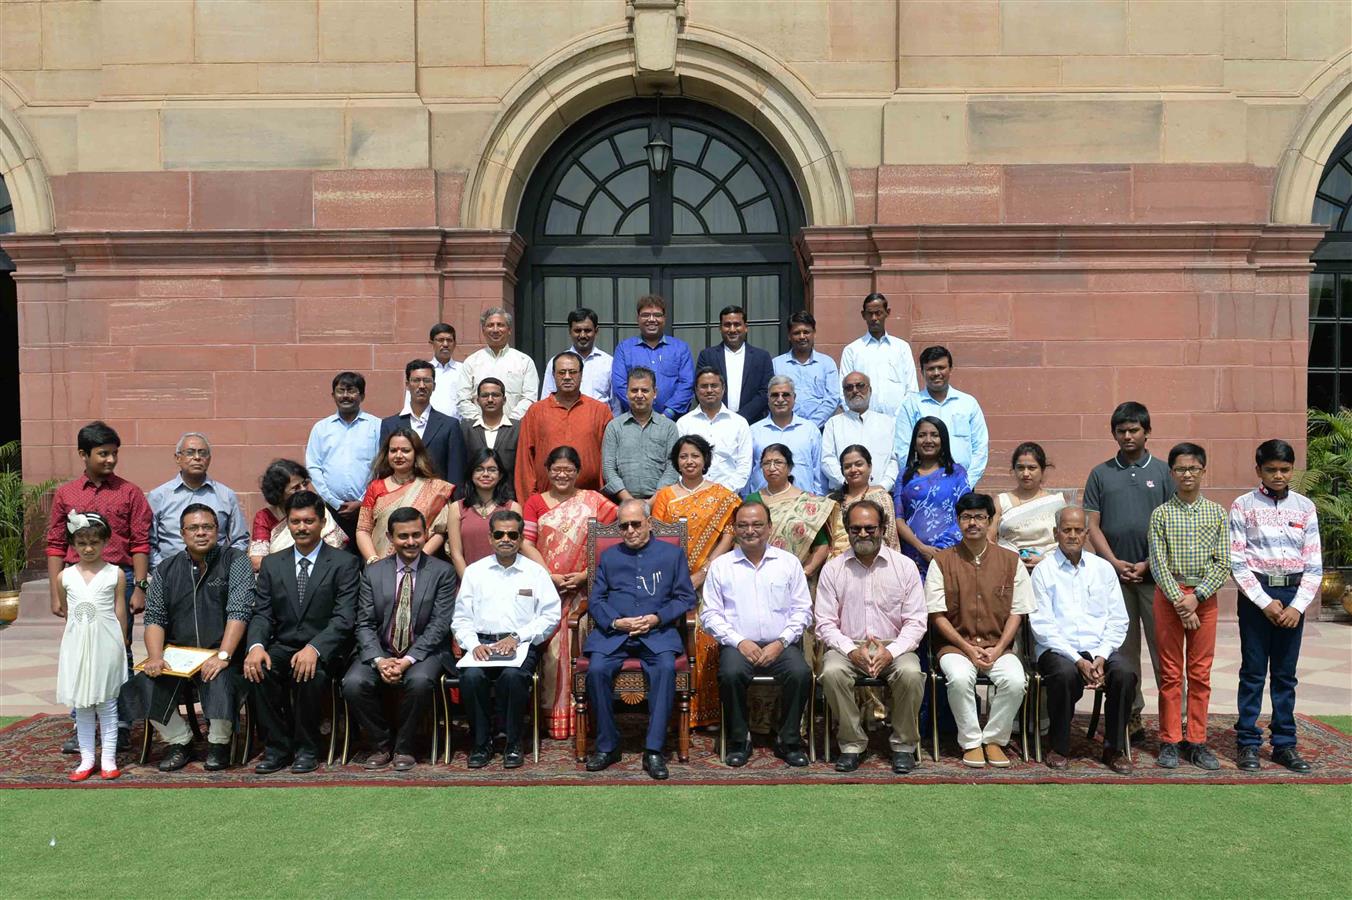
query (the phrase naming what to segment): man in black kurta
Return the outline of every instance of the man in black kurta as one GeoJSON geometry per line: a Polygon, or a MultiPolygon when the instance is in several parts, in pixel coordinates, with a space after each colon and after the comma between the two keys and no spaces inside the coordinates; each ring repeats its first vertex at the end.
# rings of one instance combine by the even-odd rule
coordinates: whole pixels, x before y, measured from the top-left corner
{"type": "Polygon", "coordinates": [[[194,503],[186,507],[179,518],[185,549],[163,560],[156,568],[147,596],[144,639],[148,656],[142,671],[126,687],[127,698],[137,715],[146,717],[168,749],[158,767],[164,772],[180,769],[191,759],[192,734],[177,709],[188,681],[192,682],[209,725],[205,769],[215,771],[229,766],[229,745],[243,686],[238,648],[251,614],[253,575],[249,559],[243,550],[218,546],[218,516],[210,506],[194,503]],[[190,679],[163,674],[165,645],[185,646],[217,650],[190,679]]]}

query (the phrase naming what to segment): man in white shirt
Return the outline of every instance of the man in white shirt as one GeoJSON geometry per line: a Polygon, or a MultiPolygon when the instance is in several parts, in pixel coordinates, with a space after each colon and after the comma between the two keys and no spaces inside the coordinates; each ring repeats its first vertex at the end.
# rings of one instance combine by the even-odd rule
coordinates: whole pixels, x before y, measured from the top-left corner
{"type": "Polygon", "coordinates": [[[457,409],[461,419],[474,421],[480,412],[475,400],[478,385],[485,377],[495,377],[503,383],[506,395],[505,413],[511,421],[519,422],[531,404],[539,395],[540,381],[537,368],[531,357],[509,346],[514,321],[511,313],[499,306],[484,311],[481,317],[481,327],[486,346],[467,357],[460,369],[457,393],[457,409]]]}
{"type": "MultiPolygon", "coordinates": [[[[597,313],[589,308],[582,307],[569,312],[566,319],[572,343],[569,349],[580,357],[584,363],[580,392],[607,405],[613,414],[618,415],[621,409],[619,400],[613,396],[612,387],[613,356],[595,347],[599,324],[597,313]]],[[[557,390],[553,372],[553,357],[546,363],[543,385],[538,399],[542,400],[557,390]]]]}
{"type": "Polygon", "coordinates": [[[679,435],[699,434],[713,446],[713,456],[707,477],[736,493],[741,493],[750,476],[752,461],[752,441],[749,425],[743,417],[728,410],[723,401],[725,386],[722,376],[710,366],[696,371],[695,386],[697,407],[677,420],[679,435]]]}
{"type": "Polygon", "coordinates": [[[941,345],[924,348],[920,355],[920,365],[925,384],[925,390],[911,394],[903,401],[896,417],[895,452],[897,459],[903,466],[908,457],[912,431],[922,416],[938,417],[948,427],[950,451],[954,462],[963,466],[967,473],[969,487],[974,488],[986,470],[989,452],[989,435],[983,411],[974,397],[951,386],[950,381],[953,364],[951,352],[941,345]]]}
{"type": "Polygon", "coordinates": [[[1034,568],[1031,580],[1037,608],[1028,616],[1035,641],[1035,652],[1049,706],[1051,748],[1043,758],[1051,769],[1064,769],[1068,766],[1071,720],[1085,689],[1105,689],[1107,710],[1102,762],[1118,774],[1132,774],[1133,766],[1126,756],[1125,727],[1139,676],[1119,648],[1126,638],[1128,618],[1117,572],[1112,565],[1100,557],[1083,551],[1087,536],[1086,515],[1080,507],[1065,507],[1056,512],[1056,535],[1058,547],[1034,568]]]}
{"type": "Polygon", "coordinates": [[[793,554],[768,545],[771,513],[762,502],[746,502],[735,511],[733,522],[736,548],[711,561],[704,584],[700,626],[719,643],[719,691],[725,719],[726,763],[731,767],[745,766],[750,754],[747,692],[754,674],[771,674],[781,689],[780,712],[774,754],[792,767],[806,766],[810,760],[802,745],[801,725],[803,710],[812,688],[812,673],[802,653],[801,637],[812,620],[811,600],[801,562],[793,554]]]}
{"type": "Polygon", "coordinates": [[[891,490],[899,474],[898,461],[894,453],[895,420],[893,416],[877,411],[872,405],[873,392],[869,377],[861,372],[850,372],[842,379],[846,410],[832,417],[827,421],[822,438],[822,472],[828,487],[833,490],[845,484],[838,455],[853,443],[867,447],[872,458],[872,483],[891,490]]]}
{"type": "Polygon", "coordinates": [[[890,312],[887,297],[875,291],[865,298],[861,314],[867,325],[867,333],[844,348],[838,370],[845,376],[854,371],[862,372],[869,377],[877,395],[875,410],[895,416],[907,395],[919,389],[916,367],[910,346],[905,340],[888,334],[886,330],[886,320],[890,312]]]}
{"type": "Polygon", "coordinates": [[[490,516],[489,527],[495,555],[468,565],[456,601],[452,625],[454,637],[466,654],[460,665],[460,689],[470,717],[472,746],[468,759],[468,768],[484,768],[493,757],[491,687],[496,684],[496,711],[506,731],[504,769],[518,768],[525,762],[521,744],[522,719],[528,708],[532,680],[544,642],[550,637],[561,619],[561,601],[547,569],[519,554],[524,530],[520,513],[501,508],[490,516]],[[496,655],[517,653],[519,644],[529,645],[521,664],[496,667],[470,666],[465,661],[485,661],[496,655]]]}
{"type": "MultiPolygon", "coordinates": [[[[430,399],[431,407],[446,416],[458,419],[457,400],[460,363],[453,358],[457,341],[454,327],[446,323],[436,323],[429,331],[429,343],[433,352],[432,364],[435,380],[435,386],[430,399]]],[[[411,395],[407,389],[401,414],[411,412],[411,395]]]]}

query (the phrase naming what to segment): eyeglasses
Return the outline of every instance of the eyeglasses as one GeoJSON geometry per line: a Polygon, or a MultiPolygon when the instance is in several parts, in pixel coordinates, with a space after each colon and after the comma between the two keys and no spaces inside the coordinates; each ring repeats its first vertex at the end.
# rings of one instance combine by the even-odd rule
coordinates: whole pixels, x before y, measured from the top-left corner
{"type": "Polygon", "coordinates": [[[843,386],[843,390],[848,393],[860,392],[868,390],[869,385],[862,383],[854,384],[848,383],[843,386]]]}
{"type": "Polygon", "coordinates": [[[963,513],[958,518],[959,523],[964,524],[971,524],[984,523],[990,521],[990,515],[983,513],[963,513]]]}
{"type": "Polygon", "coordinates": [[[520,538],[521,532],[517,530],[492,530],[492,539],[499,540],[503,539],[516,540],[520,538]]]}
{"type": "Polygon", "coordinates": [[[182,530],[190,534],[208,533],[217,530],[218,525],[210,524],[200,524],[184,526],[182,530]]]}
{"type": "Polygon", "coordinates": [[[1182,466],[1171,469],[1173,473],[1180,476],[1193,476],[1198,475],[1204,471],[1204,468],[1199,466],[1182,466]]]}
{"type": "Polygon", "coordinates": [[[640,529],[644,523],[642,520],[636,520],[632,521],[618,522],[618,527],[622,530],[629,530],[640,529]]]}
{"type": "Polygon", "coordinates": [[[210,451],[206,449],[189,448],[178,451],[178,455],[187,458],[209,459],[211,455],[210,451]]]}
{"type": "Polygon", "coordinates": [[[408,383],[415,385],[432,385],[436,382],[434,378],[422,377],[410,378],[408,383]]]}
{"type": "Polygon", "coordinates": [[[576,476],[578,473],[577,469],[571,466],[565,467],[555,467],[548,470],[548,474],[552,476],[558,476],[563,477],[572,476],[576,476]]]}
{"type": "Polygon", "coordinates": [[[769,459],[762,460],[761,464],[762,468],[782,468],[787,467],[788,464],[786,460],[771,458],[769,459]]]}
{"type": "Polygon", "coordinates": [[[476,469],[474,474],[479,475],[477,474],[491,475],[495,476],[500,474],[500,470],[495,467],[480,467],[476,469]]]}
{"type": "Polygon", "coordinates": [[[872,535],[878,533],[880,527],[876,525],[854,525],[848,526],[847,530],[850,534],[859,535],[872,535]]]}
{"type": "Polygon", "coordinates": [[[733,525],[734,529],[753,530],[763,529],[768,526],[766,522],[735,522],[733,525]]]}

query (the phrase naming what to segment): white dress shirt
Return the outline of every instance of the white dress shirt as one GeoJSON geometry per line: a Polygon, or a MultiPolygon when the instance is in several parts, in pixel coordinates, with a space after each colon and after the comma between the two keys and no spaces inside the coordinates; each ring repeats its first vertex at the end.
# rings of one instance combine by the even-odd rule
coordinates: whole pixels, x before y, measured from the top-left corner
{"type": "Polygon", "coordinates": [[[455,640],[468,653],[479,645],[478,634],[505,634],[515,632],[522,643],[542,644],[552,635],[561,618],[561,601],[548,571],[537,563],[518,554],[511,566],[503,567],[494,554],[472,563],[466,569],[457,595],[452,625],[455,640]]]}
{"type": "Polygon", "coordinates": [[[768,545],[759,566],[753,565],[739,547],[710,561],[703,589],[703,603],[699,618],[703,629],[723,645],[736,646],[746,639],[762,644],[779,639],[790,645],[797,641],[812,621],[812,603],[802,565],[794,554],[768,545]]]}
{"type": "Polygon", "coordinates": [[[725,396],[729,409],[733,412],[739,412],[744,368],[746,357],[746,346],[744,342],[738,350],[734,351],[723,345],[724,360],[726,373],[726,387],[725,396]]]}
{"type": "Polygon", "coordinates": [[[419,417],[410,410],[406,413],[409,417],[409,427],[418,435],[420,439],[423,437],[430,413],[431,406],[424,410],[423,416],[419,417]]]}
{"type": "Polygon", "coordinates": [[[844,483],[839,456],[844,449],[853,444],[861,444],[868,449],[872,458],[872,483],[891,491],[899,474],[899,465],[894,453],[895,420],[892,415],[879,412],[871,408],[862,414],[846,410],[828,419],[823,433],[821,454],[822,472],[830,489],[840,488],[844,483]]]}
{"type": "Polygon", "coordinates": [[[475,402],[478,384],[483,378],[494,377],[503,382],[505,389],[504,415],[518,422],[539,395],[540,379],[533,359],[515,348],[505,347],[500,354],[495,354],[486,346],[470,355],[461,365],[458,385],[457,406],[460,418],[467,421],[478,421],[481,411],[475,402]]]}
{"type": "MultiPolygon", "coordinates": [[[[607,405],[614,416],[621,412],[619,400],[612,395],[612,378],[613,356],[594,347],[590,354],[584,356],[574,347],[569,347],[570,351],[577,354],[583,358],[583,368],[580,390],[583,395],[591,397],[607,405]]],[[[546,364],[542,387],[538,399],[543,399],[556,391],[557,387],[553,374],[554,356],[546,364]]]]}
{"type": "Polygon", "coordinates": [[[920,418],[930,416],[938,418],[946,424],[949,434],[949,444],[954,462],[964,467],[968,474],[968,485],[974,488],[986,470],[989,452],[989,435],[983,412],[979,404],[973,396],[950,386],[943,401],[936,400],[927,389],[909,395],[903,402],[897,415],[894,450],[899,466],[904,466],[909,452],[912,431],[920,418]]]}
{"type": "Polygon", "coordinates": [[[886,334],[878,340],[867,334],[846,346],[842,353],[839,369],[843,389],[843,378],[856,371],[869,376],[872,392],[871,409],[895,416],[907,395],[920,389],[915,363],[910,346],[905,340],[886,334]]]}
{"type": "Polygon", "coordinates": [[[1073,661],[1081,660],[1080,651],[1106,659],[1126,640],[1128,617],[1117,572],[1105,559],[1083,551],[1079,564],[1073,566],[1058,546],[1034,568],[1031,579],[1037,607],[1028,617],[1035,641],[1035,651],[1038,658],[1049,649],[1073,661]]]}
{"type": "MultiPolygon", "coordinates": [[[[443,365],[433,358],[431,361],[435,379],[434,388],[429,401],[430,406],[443,414],[458,419],[457,398],[460,363],[453,359],[443,365]]],[[[411,413],[410,395],[406,389],[401,414],[411,413]]]]}
{"type": "Polygon", "coordinates": [[[712,420],[698,407],[676,420],[680,436],[696,434],[705,438],[713,446],[713,458],[706,477],[736,493],[741,492],[750,477],[752,461],[752,440],[749,426],[744,418],[722,406],[712,420]]]}

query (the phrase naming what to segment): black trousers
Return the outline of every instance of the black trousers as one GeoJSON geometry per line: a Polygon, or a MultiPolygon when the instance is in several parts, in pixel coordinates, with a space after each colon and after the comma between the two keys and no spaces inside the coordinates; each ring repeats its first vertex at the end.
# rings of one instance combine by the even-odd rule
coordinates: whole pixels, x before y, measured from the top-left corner
{"type": "MultiPolygon", "coordinates": [[[[1076,704],[1086,689],[1075,662],[1049,649],[1039,658],[1038,663],[1048,701],[1050,724],[1049,740],[1053,749],[1063,756],[1069,755],[1071,722],[1076,704]]],[[[1125,747],[1119,745],[1140,677],[1131,663],[1120,651],[1114,651],[1105,663],[1105,749],[1125,751],[1125,747]]]]}
{"type": "Polygon", "coordinates": [[[414,756],[414,738],[439,686],[443,668],[439,655],[416,662],[406,670],[400,683],[393,686],[385,683],[372,663],[356,660],[350,665],[342,681],[342,692],[350,711],[376,750],[414,756]],[[396,691],[400,696],[397,729],[392,739],[381,701],[383,692],[396,691]]]}
{"type": "Polygon", "coordinates": [[[473,749],[486,749],[490,747],[493,734],[492,725],[494,711],[503,722],[508,747],[520,748],[523,715],[528,709],[533,675],[538,663],[539,645],[532,645],[520,667],[466,667],[459,670],[461,696],[466,708],[470,723],[473,749]],[[496,706],[492,703],[496,692],[496,706]]]}
{"type": "Polygon", "coordinates": [[[293,681],[290,659],[299,649],[275,644],[266,647],[272,667],[264,670],[261,682],[248,684],[254,701],[260,729],[266,749],[284,754],[307,753],[317,756],[321,742],[320,725],[329,694],[331,674],[328,667],[333,661],[318,660],[313,678],[304,682],[293,681]]]}
{"type": "Polygon", "coordinates": [[[811,671],[804,658],[800,643],[784,649],[770,666],[753,666],[737,647],[720,646],[718,683],[721,701],[724,709],[727,739],[731,747],[745,746],[749,738],[748,715],[748,691],[753,675],[771,674],[782,690],[780,703],[781,717],[777,731],[778,744],[787,748],[802,745],[801,721],[812,683],[811,671]]]}

